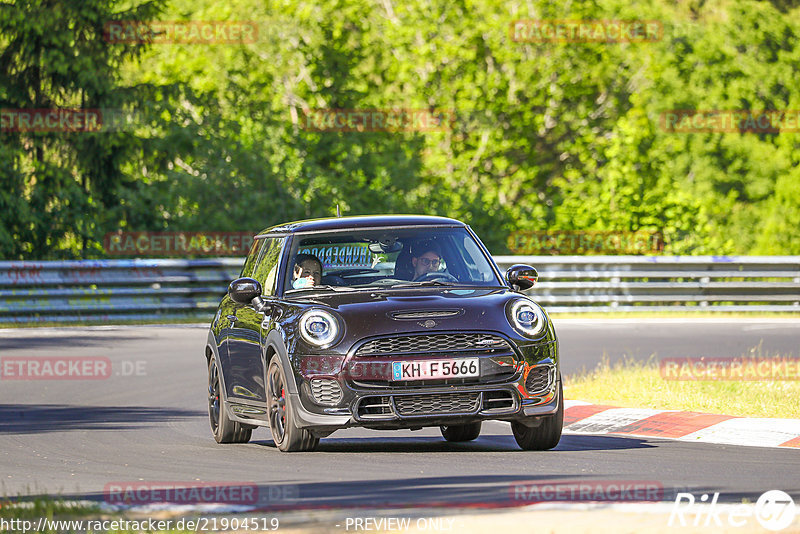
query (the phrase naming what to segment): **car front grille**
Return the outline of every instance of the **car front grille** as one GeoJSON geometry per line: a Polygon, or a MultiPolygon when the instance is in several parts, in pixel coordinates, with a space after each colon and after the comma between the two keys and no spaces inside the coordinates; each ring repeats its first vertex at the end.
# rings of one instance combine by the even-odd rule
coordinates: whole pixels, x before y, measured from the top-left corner
{"type": "Polygon", "coordinates": [[[396,396],[394,400],[399,414],[403,416],[460,413],[470,413],[478,410],[478,404],[481,393],[444,393],[440,394],[430,394],[406,395],[396,396]]]}
{"type": "Polygon", "coordinates": [[[429,334],[387,337],[371,340],[362,345],[356,352],[356,356],[371,356],[393,354],[413,354],[462,351],[487,351],[500,349],[504,351],[512,351],[511,347],[507,341],[501,337],[490,333],[443,333],[441,334],[429,334]]]}
{"type": "Polygon", "coordinates": [[[330,406],[338,404],[342,400],[343,393],[337,381],[330,379],[311,379],[311,389],[314,400],[317,404],[330,406]]]}
{"type": "Polygon", "coordinates": [[[462,414],[503,414],[516,412],[519,406],[517,397],[512,390],[503,389],[499,390],[461,392],[429,393],[392,395],[379,395],[363,397],[357,404],[356,415],[358,420],[390,420],[398,417],[415,417],[442,416],[462,414]]]}
{"type": "Polygon", "coordinates": [[[529,394],[534,395],[544,393],[550,390],[552,385],[555,372],[554,366],[546,365],[541,365],[533,367],[529,371],[525,383],[525,388],[529,394]]]}

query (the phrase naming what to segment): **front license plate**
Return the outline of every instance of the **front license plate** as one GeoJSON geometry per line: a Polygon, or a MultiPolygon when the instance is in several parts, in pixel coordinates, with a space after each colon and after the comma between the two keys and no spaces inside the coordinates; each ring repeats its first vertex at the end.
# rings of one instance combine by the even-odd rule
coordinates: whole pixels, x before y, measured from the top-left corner
{"type": "Polygon", "coordinates": [[[393,362],[393,381],[414,380],[437,379],[473,377],[479,377],[479,358],[470,358],[468,359],[432,360],[401,362],[393,362]]]}

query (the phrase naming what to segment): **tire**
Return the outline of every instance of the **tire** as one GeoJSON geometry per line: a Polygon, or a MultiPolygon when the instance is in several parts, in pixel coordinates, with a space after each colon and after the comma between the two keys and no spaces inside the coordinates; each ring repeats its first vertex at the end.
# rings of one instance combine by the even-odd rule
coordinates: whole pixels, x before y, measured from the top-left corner
{"type": "Polygon", "coordinates": [[[294,422],[294,408],[291,396],[286,394],[286,376],[277,354],[271,360],[268,368],[266,384],[266,389],[269,423],[274,443],[278,449],[284,452],[293,452],[310,451],[316,448],[319,441],[310,431],[296,426],[294,422]]]}
{"type": "Polygon", "coordinates": [[[511,424],[514,437],[519,446],[524,450],[548,450],[558,446],[562,432],[564,411],[563,386],[559,376],[559,388],[558,392],[559,406],[555,414],[543,417],[540,425],[536,427],[529,427],[518,421],[513,421],[511,424]]]}
{"type": "Polygon", "coordinates": [[[247,443],[251,437],[253,426],[243,424],[228,418],[227,403],[222,386],[219,369],[216,359],[213,355],[209,363],[208,378],[208,387],[209,417],[212,433],[217,443],[247,443]]]}
{"type": "Polygon", "coordinates": [[[478,422],[458,425],[441,426],[440,428],[442,435],[447,442],[462,442],[471,441],[475,439],[479,436],[482,424],[479,420],[478,422]]]}

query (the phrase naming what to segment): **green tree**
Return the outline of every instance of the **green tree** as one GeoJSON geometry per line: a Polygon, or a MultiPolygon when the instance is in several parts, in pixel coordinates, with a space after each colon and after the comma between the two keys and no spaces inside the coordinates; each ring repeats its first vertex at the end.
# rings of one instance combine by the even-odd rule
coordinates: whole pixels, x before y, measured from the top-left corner
{"type": "MultiPolygon", "coordinates": [[[[1,256],[9,258],[69,257],[83,252],[97,237],[99,228],[109,227],[108,211],[116,205],[115,191],[124,178],[119,169],[137,143],[128,132],[2,131],[0,135],[3,146],[3,207],[9,208],[0,212],[0,242],[4,244],[1,256]]],[[[0,108],[15,110],[74,109],[135,109],[145,88],[119,85],[119,69],[123,62],[135,59],[141,52],[143,45],[107,41],[104,37],[104,24],[116,20],[147,20],[160,12],[163,2],[155,0],[120,11],[112,0],[86,0],[79,2],[62,2],[58,0],[33,0],[0,4],[0,108]]]]}

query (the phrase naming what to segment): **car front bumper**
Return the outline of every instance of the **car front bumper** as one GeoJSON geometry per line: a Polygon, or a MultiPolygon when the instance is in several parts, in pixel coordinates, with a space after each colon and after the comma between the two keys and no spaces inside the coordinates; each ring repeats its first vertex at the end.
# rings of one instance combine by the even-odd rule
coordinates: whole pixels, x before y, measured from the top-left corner
{"type": "Polygon", "coordinates": [[[293,394],[295,424],[299,427],[327,431],[351,427],[362,427],[376,429],[416,428],[467,423],[486,420],[525,420],[555,414],[563,400],[559,394],[558,377],[549,389],[540,396],[525,398],[519,394],[517,382],[488,386],[484,384],[454,387],[450,386],[413,389],[358,391],[348,406],[327,408],[321,413],[307,409],[302,394],[293,394]]]}
{"type": "MultiPolygon", "coordinates": [[[[291,357],[297,388],[293,399],[296,426],[330,431],[353,426],[381,429],[408,428],[460,424],[485,420],[520,420],[533,424],[538,418],[556,413],[562,401],[558,395],[560,378],[557,340],[549,338],[532,343],[509,342],[507,348],[488,350],[474,354],[458,354],[459,357],[478,357],[480,376],[448,380],[397,380],[391,375],[392,363],[404,357],[391,354],[358,358],[354,347],[347,355],[296,354],[291,357]]],[[[447,358],[449,353],[415,355],[405,361],[447,358]]]]}

